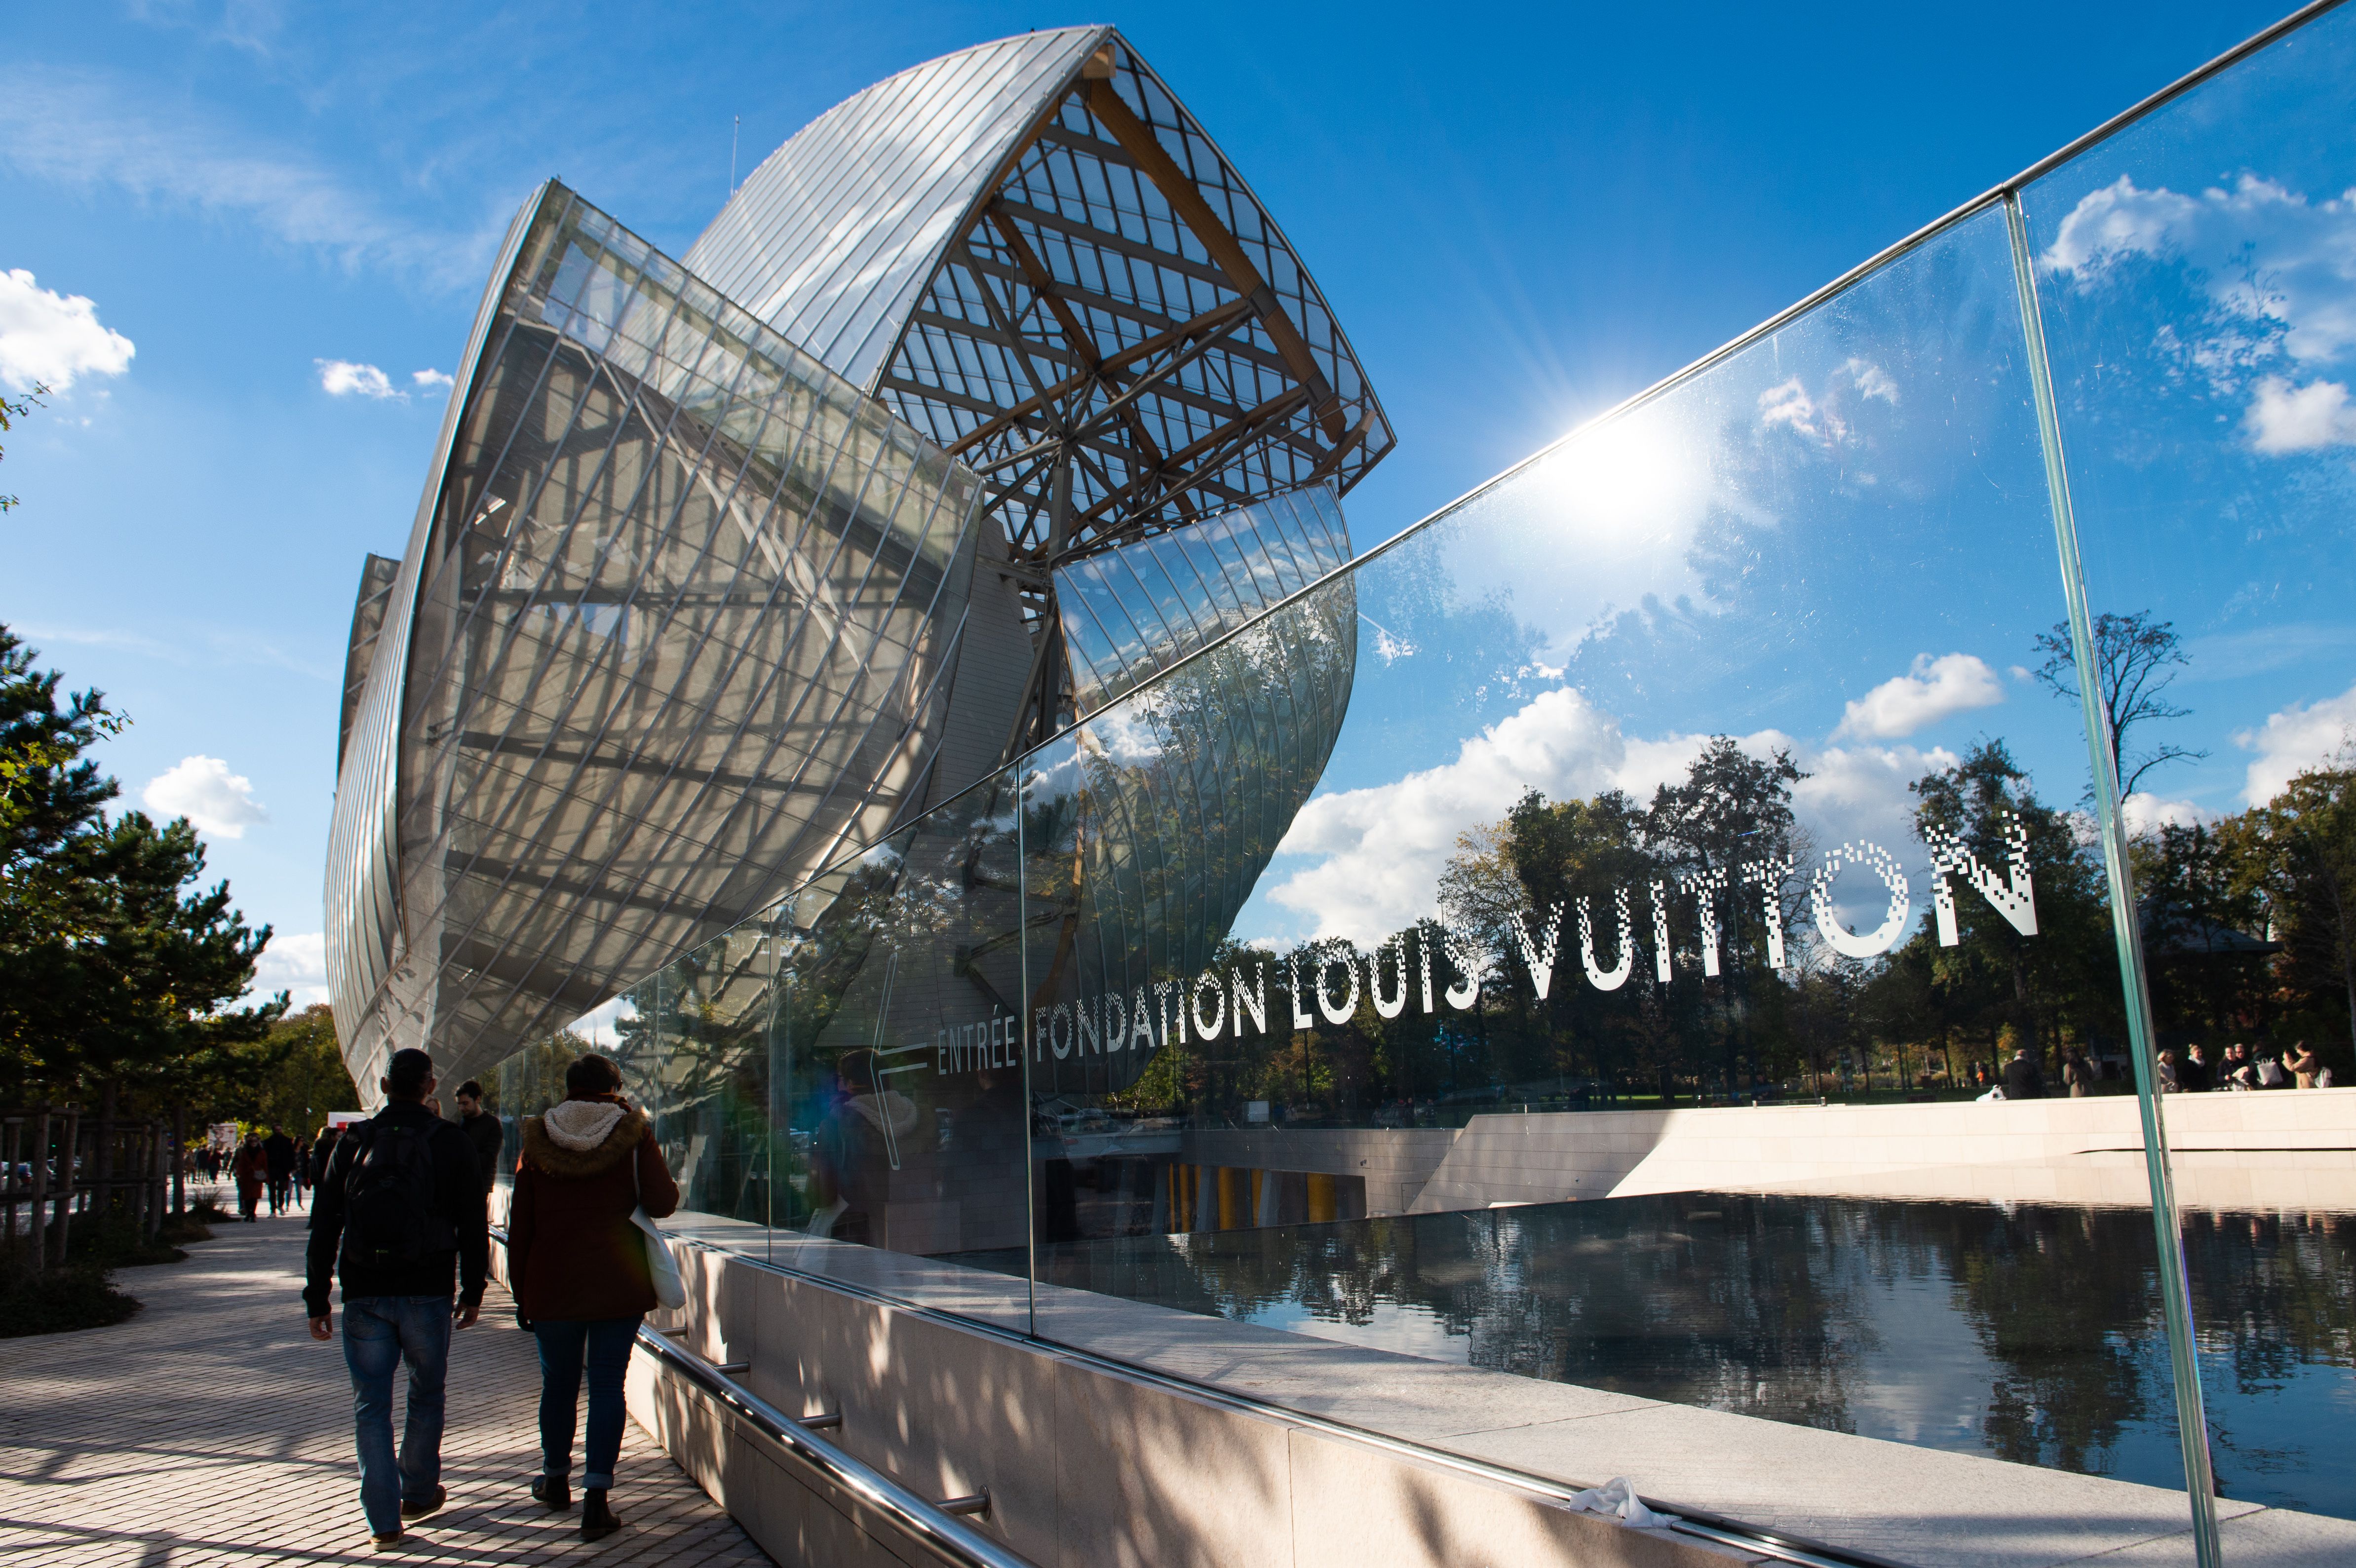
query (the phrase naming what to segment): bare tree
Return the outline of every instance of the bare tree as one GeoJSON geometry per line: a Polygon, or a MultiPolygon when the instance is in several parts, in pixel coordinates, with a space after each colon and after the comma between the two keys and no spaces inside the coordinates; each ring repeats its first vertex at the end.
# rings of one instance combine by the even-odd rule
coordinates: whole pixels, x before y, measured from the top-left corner
{"type": "MultiPolygon", "coordinates": [[[[2209,752],[2165,743],[2141,754],[2130,754],[2127,741],[2139,724],[2187,717],[2192,710],[2169,702],[2165,696],[2179,667],[2190,663],[2170,622],[2154,622],[2147,611],[2126,615],[2099,614],[2093,623],[2095,671],[2124,795],[2135,794],[2142,778],[2154,769],[2174,761],[2205,759],[2209,752]]],[[[2036,647],[2047,656],[2034,672],[2036,678],[2056,695],[2076,704],[2081,697],[2068,623],[2063,622],[2035,637],[2036,647]]]]}

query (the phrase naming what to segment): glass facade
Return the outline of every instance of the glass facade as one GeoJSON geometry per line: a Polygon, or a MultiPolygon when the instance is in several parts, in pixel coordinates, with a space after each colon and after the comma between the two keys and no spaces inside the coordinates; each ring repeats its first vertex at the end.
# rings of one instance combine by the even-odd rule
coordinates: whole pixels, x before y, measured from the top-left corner
{"type": "MultiPolygon", "coordinates": [[[[2344,132],[2356,16],[2324,11],[2029,180],[1995,192],[1828,292],[1362,557],[1318,489],[1082,562],[1059,593],[1079,722],[505,1062],[496,1093],[509,1118],[557,1098],[552,1068],[592,1043],[621,1060],[690,1195],[682,1228],[767,1262],[1210,1382],[1209,1328],[1247,1348],[1282,1329],[1376,1351],[2169,1489],[2188,1487],[2200,1531],[2257,1504],[2356,1520],[2330,1432],[2356,1390],[2348,1109],[2329,1092],[2225,1093],[2229,1076],[2355,1082],[2356,791],[2349,372],[2356,346],[2356,147],[2344,132]],[[1258,530],[1242,584],[1206,592],[1244,530],[1258,530]]],[[[1488,1459],[1541,1467],[1534,1440],[1387,1425],[1389,1406],[1272,1381],[1266,1396],[1488,1459]]]]}

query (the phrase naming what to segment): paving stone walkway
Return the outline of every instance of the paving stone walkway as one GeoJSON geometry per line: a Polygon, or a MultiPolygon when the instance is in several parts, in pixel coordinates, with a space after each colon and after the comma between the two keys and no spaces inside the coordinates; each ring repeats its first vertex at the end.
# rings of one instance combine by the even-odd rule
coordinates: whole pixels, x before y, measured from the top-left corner
{"type": "Polygon", "coordinates": [[[575,1514],[550,1516],[525,1491],[537,1467],[537,1368],[531,1339],[515,1328],[509,1298],[495,1284],[480,1325],[454,1337],[443,1478],[451,1500],[440,1513],[413,1524],[397,1552],[372,1552],[359,1504],[347,1376],[339,1343],[309,1339],[299,1303],[305,1220],[295,1216],[221,1226],[182,1264],[121,1271],[116,1280],[145,1307],[125,1325],[70,1334],[0,1339],[0,1563],[8,1568],[196,1568],[199,1565],[412,1562],[535,1564],[594,1559],[604,1564],[722,1564],[765,1568],[770,1560],[635,1424],[627,1425],[614,1500],[627,1527],[602,1542],[581,1541],[575,1514]]]}

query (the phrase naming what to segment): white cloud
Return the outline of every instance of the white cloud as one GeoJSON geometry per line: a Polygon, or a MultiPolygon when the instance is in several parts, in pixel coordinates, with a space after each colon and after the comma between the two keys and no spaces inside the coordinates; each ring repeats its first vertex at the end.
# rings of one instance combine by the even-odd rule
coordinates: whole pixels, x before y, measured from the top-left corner
{"type": "Polygon", "coordinates": [[[186,758],[145,784],[141,798],[147,806],[167,817],[186,816],[201,831],[222,838],[241,838],[247,827],[268,821],[266,810],[254,799],[250,779],[230,773],[225,761],[199,754],[186,758]]]}
{"type": "Polygon", "coordinates": [[[2301,388],[2282,376],[2268,376],[2257,382],[2254,398],[2244,417],[2244,429],[2252,447],[2261,453],[2275,454],[2356,443],[2356,411],[2348,408],[2348,389],[2343,383],[2319,379],[2301,388]]]}
{"type": "Polygon", "coordinates": [[[37,382],[62,392],[82,375],[115,376],[125,372],[136,350],[132,339],[100,324],[93,300],[82,295],[64,295],[37,286],[32,272],[16,268],[0,272],[0,380],[23,392],[37,382]]]}
{"type": "Polygon", "coordinates": [[[1302,807],[1278,848],[1278,855],[1320,858],[1270,890],[1270,901],[1308,918],[1316,938],[1338,936],[1368,944],[1437,910],[1438,881],[1462,830],[1477,823],[1498,820],[1531,787],[1557,799],[1588,795],[1612,785],[1629,753],[1616,720],[1594,708],[1579,690],[1564,688],[1544,692],[1520,710],[1462,743],[1457,759],[1390,784],[1318,796],[1302,807]]]}
{"type": "Polygon", "coordinates": [[[406,401],[408,394],[394,387],[382,370],[373,365],[333,359],[316,359],[322,389],[332,396],[359,396],[373,399],[406,401]]]}
{"type": "Polygon", "coordinates": [[[2083,283],[2118,259],[2132,254],[2159,254],[2172,240],[2184,238],[2201,211],[2199,202],[2162,187],[2145,191],[2124,174],[2115,183],[2084,196],[2063,220],[2042,260],[2049,270],[2070,272],[2083,283]]]}
{"type": "Polygon", "coordinates": [[[412,381],[420,390],[437,387],[447,389],[454,386],[454,378],[450,375],[433,368],[426,368],[412,372],[412,381]]]}
{"type": "Polygon", "coordinates": [[[1934,658],[1926,653],[1915,656],[1910,672],[1877,686],[1861,699],[1848,702],[1833,739],[1898,739],[1960,712],[2001,703],[2004,695],[1997,673],[1977,656],[1954,652],[1934,658]]]}
{"type": "MultiPolygon", "coordinates": [[[[2195,197],[2161,188],[2141,189],[2126,176],[2083,197],[2061,225],[2042,261],[2083,286],[2094,285],[2122,259],[2137,256],[2180,259],[2210,297],[2213,315],[2189,342],[2168,324],[2157,333],[2159,347],[2180,355],[2222,396],[2237,395],[2261,364],[2279,352],[2298,365],[2325,365],[2356,350],[2356,189],[2319,202],[2268,178],[2244,174],[2230,189],[2211,187],[2195,197]]],[[[2303,387],[2277,373],[2258,378],[2243,427],[2254,451],[2276,455],[2356,441],[2356,421],[2348,416],[2345,382],[2314,381],[2303,387]]]]}
{"type": "Polygon", "coordinates": [[[1840,372],[1850,377],[1859,393],[1864,397],[1880,400],[1894,405],[1898,400],[1899,389],[1896,380],[1879,367],[1859,357],[1853,357],[1844,362],[1840,372]]]}
{"type": "Polygon", "coordinates": [[[274,933],[257,964],[255,977],[247,996],[263,1000],[283,990],[290,992],[292,1004],[296,1010],[329,999],[327,983],[324,933],[274,933]]]}
{"type": "Polygon", "coordinates": [[[2235,745],[2257,753],[2247,768],[2243,799],[2247,805],[2261,805],[2281,792],[2296,773],[2322,765],[2356,745],[2356,685],[2345,692],[2310,704],[2295,703],[2269,716],[2261,726],[2234,734],[2235,745]]]}
{"type": "Polygon", "coordinates": [[[1781,425],[1813,440],[1820,437],[1816,404],[1809,396],[1801,379],[1795,376],[1760,393],[1757,400],[1760,411],[1760,423],[1763,429],[1781,425]]]}
{"type": "Polygon", "coordinates": [[[1852,356],[1826,378],[1819,392],[1811,395],[1802,377],[1794,375],[1758,394],[1759,423],[1762,431],[1780,427],[1828,448],[1849,443],[1854,432],[1852,422],[1840,412],[1852,396],[1896,404],[1899,400],[1899,383],[1879,366],[1852,356]]]}
{"type": "Polygon", "coordinates": [[[2128,795],[2121,804],[2123,819],[2130,837],[2139,837],[2165,827],[2189,827],[2202,825],[2209,817],[2194,802],[2188,800],[2165,800],[2147,793],[2140,792],[2128,795]]]}
{"type": "MultiPolygon", "coordinates": [[[[1554,800],[1586,797],[1617,787],[1644,805],[1659,785],[1681,781],[1709,739],[1695,733],[1634,740],[1574,688],[1546,691],[1512,716],[1462,743],[1456,760],[1389,784],[1316,797],[1296,817],[1277,855],[1312,859],[1269,888],[1269,901],[1300,916],[1311,936],[1344,938],[1365,945],[1438,912],[1439,880],[1462,832],[1476,824],[1498,821],[1531,788],[1554,800]]],[[[1943,749],[1809,746],[1772,729],[1737,739],[1744,752],[1762,759],[1787,750],[1808,775],[1794,787],[1793,805],[1798,823],[1823,848],[1862,838],[1879,843],[1910,863],[1919,856],[1912,827],[1914,801],[1907,786],[1928,772],[1954,766],[1958,758],[1943,749]]]]}

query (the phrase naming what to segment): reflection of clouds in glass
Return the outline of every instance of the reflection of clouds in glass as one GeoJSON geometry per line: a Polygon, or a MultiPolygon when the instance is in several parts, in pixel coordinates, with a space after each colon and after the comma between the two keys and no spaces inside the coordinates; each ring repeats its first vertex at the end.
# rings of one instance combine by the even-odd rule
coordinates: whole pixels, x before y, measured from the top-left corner
{"type": "Polygon", "coordinates": [[[605,1051],[616,1050],[624,1043],[619,1025],[635,1021],[638,1016],[638,1009],[632,996],[626,994],[613,998],[578,1019],[569,1030],[587,1042],[594,1049],[605,1051]]]}
{"type": "Polygon", "coordinates": [[[1278,848],[1278,856],[1320,856],[1319,863],[1293,873],[1269,892],[1272,901],[1310,919],[1314,937],[1339,937],[1367,945],[1436,911],[1439,879],[1461,833],[1475,824],[1499,820],[1526,789],[1537,788],[1552,798],[1583,796],[1612,786],[1628,752],[1616,720],[1598,710],[1576,689],[1549,689],[1513,715],[1462,742],[1456,760],[1380,785],[1319,796],[1303,806],[1278,848]]]}
{"type": "Polygon", "coordinates": [[[2191,827],[2206,823],[2211,818],[2197,804],[2188,799],[2164,799],[2143,791],[2126,796],[2121,805],[2122,816],[2130,837],[2141,837],[2165,827],[2191,827]]]}
{"type": "Polygon", "coordinates": [[[2234,744],[2257,754],[2247,766],[2244,800],[2247,805],[2261,805],[2282,791],[2297,773],[2321,766],[2356,747],[2356,685],[2346,691],[2311,704],[2294,703],[2268,716],[2262,725],[2234,733],[2234,744]]]}
{"type": "Polygon", "coordinates": [[[2002,684],[1994,669],[1977,656],[1955,652],[1934,658],[1927,653],[1915,656],[1910,672],[1876,686],[1864,698],[1848,702],[1834,738],[1897,739],[1960,712],[1997,704],[2003,700],[2002,684]]]}
{"type": "Polygon", "coordinates": [[[1081,748],[1124,766],[1141,766],[1161,756],[1164,745],[1160,731],[1138,704],[1120,704],[1092,718],[1076,731],[1081,748]]]}
{"type": "Polygon", "coordinates": [[[1874,363],[1852,356],[1832,372],[1817,393],[1811,395],[1803,378],[1795,375],[1758,394],[1759,422],[1762,431],[1779,428],[1829,448],[1851,443],[1855,436],[1853,424],[1844,414],[1851,395],[1897,404],[1899,388],[1894,379],[1874,363]]]}
{"type": "Polygon", "coordinates": [[[2253,450],[2270,455],[2356,443],[2356,411],[2348,407],[2348,388],[2342,383],[2319,379],[2301,388],[2282,376],[2268,376],[2257,382],[2254,398],[2244,417],[2244,428],[2253,450]]]}
{"type": "MultiPolygon", "coordinates": [[[[1557,801],[1620,789],[1644,805],[1659,786],[1682,781],[1708,740],[1699,733],[1631,740],[1615,719],[1574,688],[1544,691],[1518,711],[1462,743],[1455,761],[1382,784],[1322,795],[1301,808],[1277,855],[1316,859],[1270,887],[1269,900],[1301,918],[1310,937],[1344,939],[1366,947],[1438,911],[1440,878],[1467,828],[1500,820],[1532,788],[1557,801]]],[[[1772,729],[1737,738],[1743,751],[1762,759],[1788,749],[1809,776],[1793,788],[1793,808],[1802,827],[1823,845],[1872,839],[1911,861],[1913,856],[1912,783],[1927,773],[1956,765],[1956,756],[1940,748],[1811,746],[1772,729]]]]}
{"type": "MultiPolygon", "coordinates": [[[[2158,186],[2146,190],[2126,175],[2081,198],[2061,223],[2042,261],[2083,289],[2097,286],[2127,257],[2180,261],[2210,302],[2211,316],[2189,341],[2173,326],[2162,325],[2158,341],[2222,393],[2233,394],[2278,353],[2303,366],[2333,362],[2356,348],[2356,191],[2317,203],[2273,180],[2246,173],[2229,189],[2211,186],[2194,197],[2158,186]]],[[[2303,386],[2276,372],[2258,376],[2243,429],[2254,451],[2277,454],[2356,441],[2344,383],[2319,379],[2303,386]]]]}

